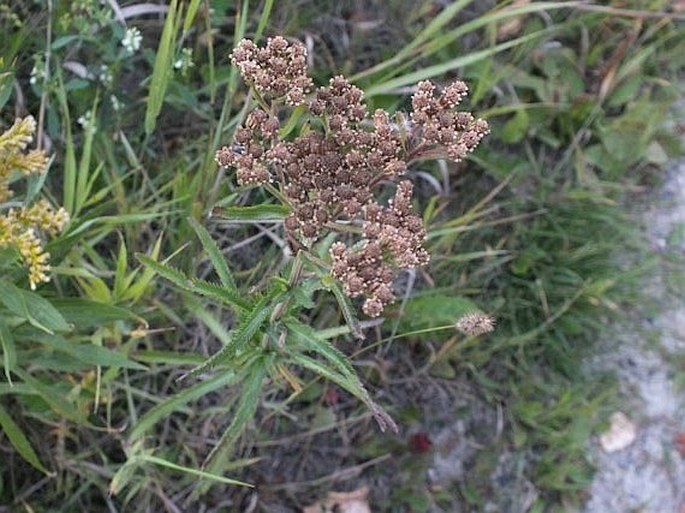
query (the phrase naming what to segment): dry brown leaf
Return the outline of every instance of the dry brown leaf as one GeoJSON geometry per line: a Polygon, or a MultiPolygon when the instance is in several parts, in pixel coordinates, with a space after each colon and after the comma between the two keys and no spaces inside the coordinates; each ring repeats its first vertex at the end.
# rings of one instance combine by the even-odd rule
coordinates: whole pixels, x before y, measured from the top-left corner
{"type": "MultiPolygon", "coordinates": [[[[524,16],[518,16],[500,24],[498,28],[496,37],[498,41],[508,40],[518,35],[522,30],[524,16]]],[[[509,9],[521,7],[531,2],[529,0],[517,0],[512,3],[509,9]]]]}
{"type": "Polygon", "coordinates": [[[329,492],[326,500],[318,502],[304,508],[302,513],[372,513],[367,500],[369,489],[365,486],[350,492],[329,492]]]}
{"type": "Polygon", "coordinates": [[[685,432],[681,432],[676,435],[674,440],[676,448],[682,457],[685,458],[685,432]]]}

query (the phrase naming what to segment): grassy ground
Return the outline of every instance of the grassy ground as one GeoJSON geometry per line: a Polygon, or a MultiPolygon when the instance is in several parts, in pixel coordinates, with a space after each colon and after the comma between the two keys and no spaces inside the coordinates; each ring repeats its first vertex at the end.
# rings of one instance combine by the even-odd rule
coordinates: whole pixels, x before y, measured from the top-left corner
{"type": "MultiPolygon", "coordinates": [[[[620,204],[659,181],[659,168],[679,151],[677,137],[666,124],[677,90],[673,81],[684,65],[682,14],[673,14],[677,2],[609,2],[596,7],[557,2],[189,2],[165,15],[147,4],[82,2],[8,2],[0,11],[0,103],[3,127],[29,112],[38,119],[40,142],[54,157],[42,194],[67,208],[72,218],[69,230],[50,244],[54,281],[38,290],[74,328],[54,337],[3,307],[0,320],[13,334],[2,346],[9,381],[1,382],[0,503],[12,511],[294,511],[334,490],[350,490],[367,483],[375,511],[567,511],[582,501],[593,471],[583,454],[589,437],[600,429],[613,403],[612,377],[588,384],[579,369],[584,351],[639,298],[639,277],[656,264],[620,204]],[[471,85],[470,108],[491,122],[492,134],[466,164],[424,165],[411,171],[429,234],[430,265],[398,283],[403,298],[361,342],[343,335],[336,339],[373,396],[401,424],[400,436],[379,433],[366,406],[340,387],[303,370],[265,381],[250,367],[235,366],[181,383],[176,379],[226,345],[237,317],[223,305],[180,290],[139,263],[136,252],[166,259],[191,276],[218,279],[189,219],[198,219],[217,242],[245,298],[278,270],[283,258],[281,228],[268,223],[233,224],[206,218],[210,208],[260,204],[267,196],[241,189],[213,163],[215,149],[229,142],[246,102],[246,90],[225,57],[238,39],[279,34],[300,39],[310,47],[313,75],[319,84],[342,72],[367,91],[371,108],[407,109],[410,86],[427,77],[442,83],[459,76],[471,85]],[[490,336],[465,338],[450,328],[467,300],[496,317],[498,329],[490,336]],[[202,474],[201,463],[240,414],[245,422],[217,465],[202,474]],[[141,30],[141,48],[129,51],[122,43],[127,27],[141,30]],[[639,265],[620,267],[625,252],[643,252],[639,265]],[[256,489],[226,484],[217,476],[254,483],[256,489]],[[244,398],[261,385],[250,412],[244,398]]],[[[305,321],[318,330],[346,322],[334,301],[318,291],[305,321]]],[[[27,289],[23,272],[3,263],[3,277],[27,289]]]]}

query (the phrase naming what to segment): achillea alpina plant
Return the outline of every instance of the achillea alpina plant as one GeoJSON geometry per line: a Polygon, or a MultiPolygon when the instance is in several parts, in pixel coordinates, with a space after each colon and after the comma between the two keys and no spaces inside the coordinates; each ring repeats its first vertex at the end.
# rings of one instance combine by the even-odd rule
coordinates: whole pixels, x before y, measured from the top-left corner
{"type": "Polygon", "coordinates": [[[459,161],[475,148],[488,132],[488,123],[456,109],[469,90],[463,82],[457,80],[439,92],[432,82],[420,82],[412,99],[412,111],[408,119],[400,113],[393,116],[380,109],[369,115],[362,91],[342,76],[333,77],[328,85],[312,91],[312,81],[306,73],[306,48],[301,44],[275,36],[262,49],[249,40],[242,40],[230,57],[252,90],[258,104],[247,116],[243,125],[236,130],[233,144],[220,149],[215,157],[219,166],[235,168],[238,185],[264,186],[285,204],[290,212],[283,223],[292,249],[306,251],[330,233],[337,233],[340,239],[330,246],[331,274],[342,283],[344,292],[351,297],[364,296],[364,313],[373,317],[380,315],[385,306],[395,300],[392,284],[398,270],[422,266],[428,262],[429,256],[423,245],[426,235],[421,218],[412,212],[412,182],[400,179],[412,164],[421,160],[441,158],[459,161]],[[281,120],[288,119],[289,111],[301,129],[295,138],[284,133],[281,120]],[[397,183],[394,197],[384,204],[377,199],[381,189],[389,183],[397,183]]]}
{"type": "MultiPolygon", "coordinates": [[[[49,254],[43,250],[41,235],[54,235],[62,231],[68,221],[69,216],[63,207],[55,211],[46,200],[41,200],[30,206],[21,206],[10,208],[4,213],[0,214],[0,248],[13,247],[17,249],[20,259],[29,269],[29,285],[34,290],[39,283],[49,281],[49,254]]],[[[29,116],[23,119],[17,119],[13,125],[0,136],[0,212],[7,206],[6,202],[12,195],[9,185],[12,174],[17,172],[26,176],[33,174],[46,172],[48,159],[44,152],[37,150],[24,151],[32,141],[36,126],[34,118],[29,116]]]]}

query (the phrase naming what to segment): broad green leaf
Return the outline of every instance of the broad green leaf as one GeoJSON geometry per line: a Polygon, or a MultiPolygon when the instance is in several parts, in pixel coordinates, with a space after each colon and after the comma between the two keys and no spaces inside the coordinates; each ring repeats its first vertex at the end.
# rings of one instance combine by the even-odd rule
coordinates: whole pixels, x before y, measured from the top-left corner
{"type": "Polygon", "coordinates": [[[168,417],[191,401],[198,399],[222,387],[233,384],[237,380],[237,375],[231,372],[227,372],[195,384],[168,398],[151,409],[143,416],[133,428],[129,435],[129,439],[134,442],[144,436],[147,431],[161,420],[168,417]]]}
{"type": "Polygon", "coordinates": [[[200,240],[203,247],[216,271],[223,286],[229,289],[236,289],[236,285],[225,258],[218,246],[205,227],[201,225],[198,221],[191,217],[188,220],[200,240]]]}
{"type": "Polygon", "coordinates": [[[404,330],[413,330],[439,327],[456,323],[460,318],[469,313],[481,310],[473,301],[463,297],[437,293],[430,295],[410,298],[405,304],[401,324],[404,330]]]}
{"type": "Polygon", "coordinates": [[[212,210],[211,215],[238,223],[271,222],[278,222],[283,221],[289,212],[288,208],[282,205],[266,204],[262,205],[239,207],[216,207],[212,210]]]}
{"type": "Polygon", "coordinates": [[[30,443],[18,425],[13,420],[5,409],[0,404],[0,426],[12,445],[23,458],[36,469],[46,474],[51,474],[41,463],[30,443]]]}
{"type": "Polygon", "coordinates": [[[157,118],[161,110],[173,66],[174,43],[176,24],[176,18],[179,13],[178,0],[171,0],[157,50],[152,76],[150,82],[150,87],[145,116],[144,125],[146,134],[150,135],[154,130],[157,118]]]}
{"type": "Polygon", "coordinates": [[[73,324],[76,328],[81,329],[94,326],[98,326],[120,320],[129,320],[144,323],[144,319],[140,318],[132,312],[124,308],[85,299],[84,298],[57,298],[52,301],[53,306],[59,311],[67,322],[73,324]]]}
{"type": "Polygon", "coordinates": [[[39,295],[33,292],[26,291],[17,287],[13,284],[4,280],[0,280],[0,288],[4,291],[0,295],[0,301],[4,304],[6,308],[19,317],[25,319],[34,326],[48,333],[53,333],[56,331],[69,331],[70,327],[60,313],[53,307],[51,303],[39,295]]]}

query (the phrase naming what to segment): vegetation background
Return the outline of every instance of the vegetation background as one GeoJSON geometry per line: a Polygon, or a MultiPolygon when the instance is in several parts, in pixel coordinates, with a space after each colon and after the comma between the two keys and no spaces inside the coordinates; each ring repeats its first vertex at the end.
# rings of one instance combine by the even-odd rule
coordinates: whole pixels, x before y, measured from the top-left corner
{"type": "Polygon", "coordinates": [[[4,1],[0,5],[0,127],[32,113],[38,122],[37,142],[53,157],[45,179],[14,183],[18,198],[42,196],[70,212],[70,228],[49,242],[53,280],[33,293],[13,254],[2,253],[0,332],[5,378],[0,384],[0,511],[296,511],[334,491],[352,490],[368,484],[373,511],[571,511],[583,503],[593,470],[585,452],[590,437],[602,430],[615,402],[614,378],[586,381],[580,365],[584,354],[613,321],[650,306],[640,294],[640,280],[657,265],[673,267],[672,293],[685,290],[677,252],[652,253],[624,205],[642,197],[659,181],[661,167],[680,152],[678,125],[670,119],[685,61],[684,4],[674,0],[584,2],[486,1],[178,1],[151,3],[86,0],[68,1],[4,1]],[[249,99],[227,57],[240,38],[262,39],[275,34],[298,39],[307,44],[317,85],[342,72],[366,92],[370,107],[404,110],[416,81],[463,79],[471,88],[468,108],[491,123],[492,133],[467,163],[427,165],[411,171],[429,234],[430,266],[401,279],[402,300],[386,313],[384,323],[367,322],[362,342],[348,336],[345,313],[327,296],[310,290],[307,324],[329,337],[348,356],[374,400],[390,412],[401,427],[400,435],[379,432],[367,407],[340,385],[302,369],[281,369],[280,379],[264,380],[260,369],[241,367],[241,361],[221,361],[213,372],[181,382],[177,379],[230,343],[236,319],[230,309],[184,278],[223,279],[217,263],[217,247],[245,297],[266,277],[280,273],[284,250],[280,227],[261,212],[236,223],[207,216],[212,209],[266,204],[266,197],[241,188],[213,162],[215,149],[229,142],[249,99]],[[472,304],[497,318],[497,330],[489,336],[463,337],[452,328],[457,317],[472,304]],[[219,446],[223,452],[211,467],[201,467],[205,457],[219,446]],[[177,274],[158,263],[172,257],[177,274]]]}

